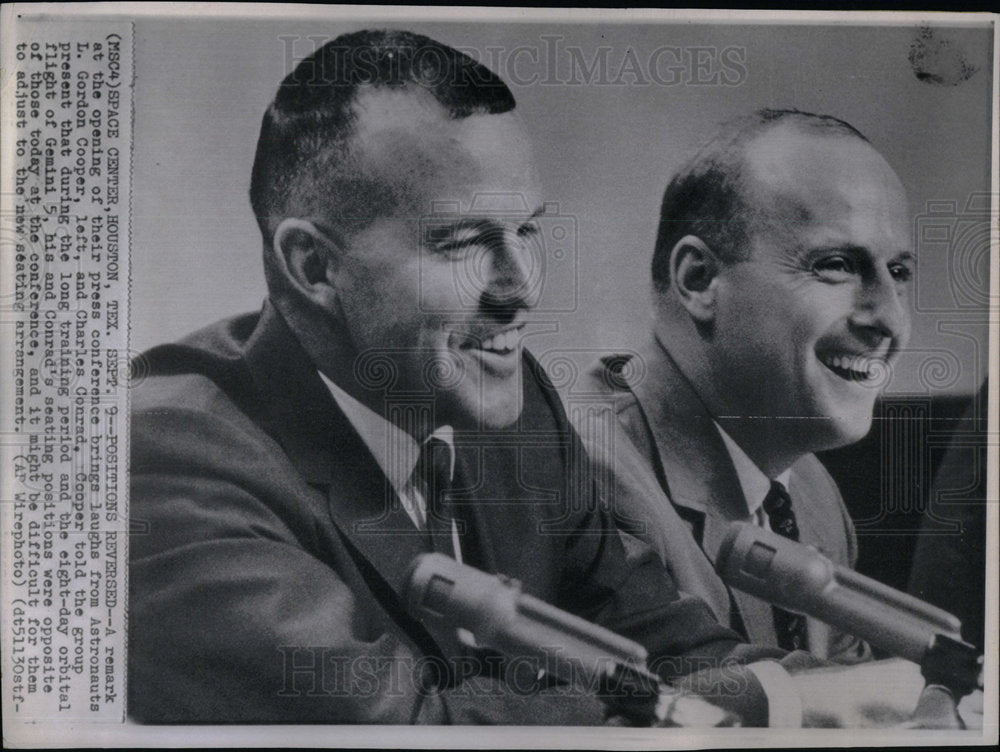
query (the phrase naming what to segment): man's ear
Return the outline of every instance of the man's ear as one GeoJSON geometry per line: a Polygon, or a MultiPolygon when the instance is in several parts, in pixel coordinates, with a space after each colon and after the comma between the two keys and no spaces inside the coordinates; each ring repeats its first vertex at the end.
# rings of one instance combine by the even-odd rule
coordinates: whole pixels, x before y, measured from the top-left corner
{"type": "Polygon", "coordinates": [[[714,320],[718,287],[718,273],[722,265],[715,253],[698,236],[688,235],[677,242],[671,252],[669,269],[671,285],[681,303],[698,323],[706,324],[714,320]]]}
{"type": "Polygon", "coordinates": [[[288,283],[306,297],[331,311],[337,296],[337,279],[343,248],[339,240],[319,231],[311,221],[297,218],[284,218],[275,230],[272,243],[276,262],[288,283]]]}

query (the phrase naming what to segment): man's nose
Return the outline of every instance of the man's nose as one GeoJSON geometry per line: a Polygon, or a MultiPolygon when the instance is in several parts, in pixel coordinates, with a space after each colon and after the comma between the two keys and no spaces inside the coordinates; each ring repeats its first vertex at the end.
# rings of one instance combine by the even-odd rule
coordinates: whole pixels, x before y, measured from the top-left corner
{"type": "Polygon", "coordinates": [[[910,332],[910,315],[906,297],[900,295],[898,283],[886,269],[875,278],[865,281],[859,291],[851,321],[857,332],[870,347],[876,347],[887,339],[892,340],[896,348],[905,344],[910,332]]]}
{"type": "Polygon", "coordinates": [[[491,247],[486,282],[484,292],[497,302],[507,305],[516,305],[526,308],[533,308],[538,304],[544,281],[543,276],[544,270],[541,250],[533,239],[520,236],[514,229],[503,233],[491,247]]]}

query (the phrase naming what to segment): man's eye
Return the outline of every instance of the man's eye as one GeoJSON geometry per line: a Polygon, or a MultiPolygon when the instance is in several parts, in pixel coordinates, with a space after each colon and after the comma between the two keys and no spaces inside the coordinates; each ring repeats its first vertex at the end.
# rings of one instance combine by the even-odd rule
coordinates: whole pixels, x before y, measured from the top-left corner
{"type": "Polygon", "coordinates": [[[895,280],[899,282],[904,283],[911,281],[914,273],[912,268],[904,264],[892,264],[888,267],[890,273],[895,280]]]}
{"type": "Polygon", "coordinates": [[[853,260],[845,256],[838,255],[823,258],[814,264],[814,271],[823,278],[832,281],[841,281],[845,280],[856,272],[856,266],[853,260]]]}
{"type": "Polygon", "coordinates": [[[470,237],[451,240],[441,243],[435,244],[435,250],[439,253],[447,255],[459,255],[464,253],[478,244],[479,239],[475,237],[470,237]]]}
{"type": "Polygon", "coordinates": [[[522,238],[536,236],[541,232],[537,222],[531,221],[521,225],[517,231],[518,236],[522,238]]]}
{"type": "Polygon", "coordinates": [[[442,255],[454,257],[464,255],[476,248],[491,243],[489,233],[477,232],[463,232],[458,234],[451,234],[432,244],[433,251],[442,255]]]}

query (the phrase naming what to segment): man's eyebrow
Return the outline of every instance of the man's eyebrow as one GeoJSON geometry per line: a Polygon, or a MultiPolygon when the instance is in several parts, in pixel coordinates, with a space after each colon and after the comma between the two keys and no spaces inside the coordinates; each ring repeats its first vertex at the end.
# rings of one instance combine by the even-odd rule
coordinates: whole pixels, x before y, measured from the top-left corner
{"type": "MultiPolygon", "coordinates": [[[[492,229],[496,225],[496,220],[505,216],[499,213],[495,216],[475,217],[455,217],[447,214],[437,215],[431,215],[428,219],[427,234],[439,239],[463,230],[469,230],[480,231],[492,229]]],[[[547,213],[545,204],[537,207],[533,213],[518,224],[522,226],[547,213]]]]}
{"type": "Polygon", "coordinates": [[[806,247],[804,250],[806,255],[813,256],[828,253],[837,253],[848,254],[858,256],[873,255],[868,247],[854,244],[844,244],[842,245],[837,245],[806,247]]]}
{"type": "Polygon", "coordinates": [[[518,233],[520,233],[527,227],[533,223],[537,218],[546,214],[547,207],[543,204],[536,208],[534,212],[518,224],[518,233]]]}
{"type": "MultiPolygon", "coordinates": [[[[843,245],[837,245],[813,247],[804,249],[804,256],[812,257],[828,253],[839,253],[846,254],[858,257],[864,257],[875,258],[875,255],[869,247],[855,244],[845,244],[843,245]]],[[[909,250],[903,250],[890,258],[889,261],[916,261],[916,256],[909,250]]]]}
{"type": "Polygon", "coordinates": [[[492,223],[488,218],[478,217],[451,217],[444,215],[429,218],[429,224],[431,227],[452,230],[477,229],[488,226],[492,223]]]}
{"type": "Polygon", "coordinates": [[[447,239],[464,230],[470,230],[480,232],[490,230],[491,224],[488,220],[482,218],[460,217],[450,221],[448,215],[429,217],[425,232],[426,236],[432,240],[439,241],[447,239]]]}

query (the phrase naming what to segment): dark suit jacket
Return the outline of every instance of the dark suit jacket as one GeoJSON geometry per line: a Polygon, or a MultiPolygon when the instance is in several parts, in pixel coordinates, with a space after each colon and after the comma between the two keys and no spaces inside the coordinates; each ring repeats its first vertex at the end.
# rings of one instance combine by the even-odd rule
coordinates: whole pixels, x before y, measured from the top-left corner
{"type": "MultiPolygon", "coordinates": [[[[731,597],[737,605],[748,639],[756,644],[777,645],[771,606],[759,599],[728,588],[714,572],[715,557],[730,523],[751,520],[736,471],[723,441],[706,409],[659,342],[653,339],[634,356],[610,356],[600,360],[586,375],[580,395],[589,394],[608,422],[599,429],[579,427],[591,454],[614,480],[608,495],[619,525],[648,543],[659,553],[679,588],[706,601],[722,624],[738,624],[731,612],[731,597]]],[[[857,554],[853,525],[834,482],[813,455],[807,455],[792,466],[789,487],[802,541],[815,546],[837,564],[853,565],[857,554]]],[[[816,656],[851,663],[871,656],[864,643],[809,619],[810,648],[816,656]]]]}
{"type": "MultiPolygon", "coordinates": [[[[603,708],[597,701],[552,688],[528,695],[514,691],[501,673],[479,672],[458,683],[424,687],[427,663],[453,657],[453,640],[407,616],[401,595],[412,559],[427,548],[427,537],[416,533],[376,462],[338,407],[281,316],[267,303],[262,314],[242,316],[208,328],[177,344],[156,348],[141,356],[132,393],[131,514],[139,532],[131,537],[129,711],[145,722],[511,723],[585,724],[602,722],[603,708]]],[[[703,602],[680,596],[653,555],[627,558],[619,537],[577,468],[583,454],[551,387],[528,359],[524,371],[525,410],[519,426],[455,441],[466,478],[472,479],[485,569],[519,578],[528,592],[645,644],[658,671],[668,680],[725,661],[723,701],[753,724],[766,720],[766,699],[751,673],[728,663],[782,654],[739,644],[734,633],[718,625],[703,602]]]]}
{"type": "Polygon", "coordinates": [[[963,638],[983,650],[985,646],[986,509],[988,504],[997,502],[987,496],[988,439],[987,424],[989,394],[988,380],[981,387],[965,414],[930,488],[911,570],[909,592],[953,614],[961,620],[963,638]]]}

